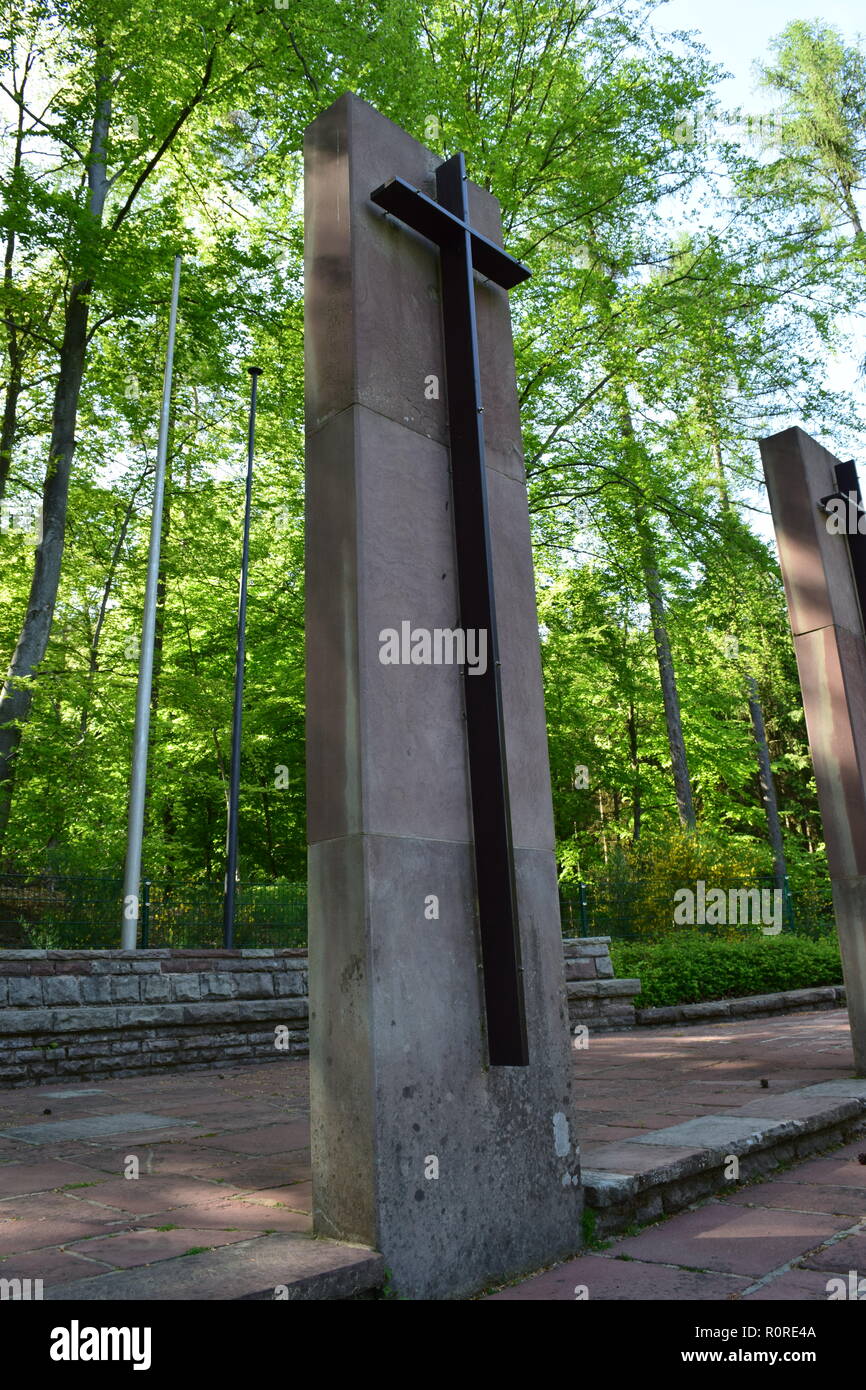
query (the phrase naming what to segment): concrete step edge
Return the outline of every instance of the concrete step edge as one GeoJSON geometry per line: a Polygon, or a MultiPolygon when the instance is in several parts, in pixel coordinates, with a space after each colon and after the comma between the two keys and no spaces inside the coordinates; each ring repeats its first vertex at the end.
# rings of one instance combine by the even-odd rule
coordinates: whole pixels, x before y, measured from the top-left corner
{"type": "Polygon", "coordinates": [[[44,1289],[45,1301],[206,1301],[315,1301],[351,1299],[382,1288],[385,1280],[384,1258],[368,1248],[302,1235],[276,1235],[253,1238],[188,1256],[177,1256],[125,1270],[114,1270],[71,1283],[50,1285],[44,1289]]]}

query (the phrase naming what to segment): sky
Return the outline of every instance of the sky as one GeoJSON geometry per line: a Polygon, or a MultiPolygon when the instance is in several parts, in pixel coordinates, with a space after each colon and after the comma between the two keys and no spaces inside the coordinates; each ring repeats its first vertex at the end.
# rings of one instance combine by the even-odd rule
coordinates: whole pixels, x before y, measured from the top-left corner
{"type": "Polygon", "coordinates": [[[752,66],[756,58],[767,56],[769,41],[795,19],[821,19],[839,28],[848,40],[853,40],[858,32],[866,33],[866,6],[862,0],[670,0],[660,4],[653,21],[655,29],[667,31],[681,29],[696,30],[715,61],[722,63],[734,76],[719,87],[725,106],[764,109],[768,103],[754,95],[754,80],[752,66]]]}
{"type": "MultiPolygon", "coordinates": [[[[839,29],[847,41],[852,42],[860,35],[866,35],[866,3],[862,0],[666,0],[662,0],[653,17],[653,26],[657,31],[693,30],[708,50],[712,60],[721,64],[732,75],[717,86],[723,108],[757,115],[772,108],[772,96],[757,91],[756,61],[770,58],[769,43],[794,19],[813,20],[819,18],[839,29]]],[[[831,388],[863,395],[863,384],[857,380],[857,362],[854,356],[844,356],[828,363],[828,383],[831,388]]],[[[748,498],[749,502],[767,509],[763,518],[751,514],[751,525],[765,538],[773,534],[765,495],[748,498]]],[[[866,357],[866,337],[857,324],[855,350],[861,361],[866,357]]],[[[859,468],[862,488],[866,482],[866,470],[859,468]]],[[[833,441],[825,440],[827,447],[833,448],[833,441]]]]}

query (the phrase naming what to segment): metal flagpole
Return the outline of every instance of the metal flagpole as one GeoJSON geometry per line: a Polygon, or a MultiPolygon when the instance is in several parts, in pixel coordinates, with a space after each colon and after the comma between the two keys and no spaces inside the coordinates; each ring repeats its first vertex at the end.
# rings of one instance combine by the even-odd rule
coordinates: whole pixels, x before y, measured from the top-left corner
{"type": "Polygon", "coordinates": [[[241,574],[238,617],[230,779],[227,830],[223,945],[230,950],[234,943],[234,923],[238,838],[238,805],[239,801],[243,696],[245,655],[245,638],[253,461],[258,377],[263,369],[253,366],[248,369],[252,378],[248,436],[248,451],[241,574]]]}
{"type": "Polygon", "coordinates": [[[156,607],[173,364],[181,263],[181,256],[175,256],[170,317],[159,431],[142,633],[139,663],[128,818],[128,831],[123,894],[122,949],[135,949],[137,945],[139,910],[139,887],[141,864],[154,649],[156,607]]]}

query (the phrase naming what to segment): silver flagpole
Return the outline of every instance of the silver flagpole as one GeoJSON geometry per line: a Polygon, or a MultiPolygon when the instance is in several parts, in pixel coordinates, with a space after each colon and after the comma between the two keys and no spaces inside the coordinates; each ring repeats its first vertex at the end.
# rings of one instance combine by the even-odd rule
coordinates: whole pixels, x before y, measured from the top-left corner
{"type": "Polygon", "coordinates": [[[248,370],[251,377],[251,391],[248,432],[248,446],[241,572],[238,615],[229,802],[228,807],[223,947],[228,949],[234,948],[234,927],[238,842],[238,816],[240,781],[243,697],[246,637],[246,621],[252,486],[258,377],[262,374],[262,369],[252,365],[248,370]]]}
{"type": "Polygon", "coordinates": [[[123,894],[122,949],[135,949],[137,945],[139,910],[139,890],[142,850],[155,633],[156,603],[159,567],[173,364],[181,263],[180,255],[175,260],[154,488],[150,541],[139,664],[128,818],[128,831],[123,894]]]}

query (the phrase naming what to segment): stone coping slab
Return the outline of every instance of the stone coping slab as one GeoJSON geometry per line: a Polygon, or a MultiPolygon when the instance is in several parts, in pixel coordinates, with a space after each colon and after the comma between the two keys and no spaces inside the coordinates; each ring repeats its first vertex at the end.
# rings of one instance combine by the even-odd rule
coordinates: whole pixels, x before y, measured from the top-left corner
{"type": "Polygon", "coordinates": [[[809,1136],[819,1139],[825,1133],[828,1145],[846,1126],[858,1128],[861,1121],[866,1123],[866,1080],[852,1078],[819,1083],[750,1102],[734,1110],[700,1116],[613,1144],[584,1145],[582,1173],[588,1207],[607,1211],[631,1203],[641,1194],[660,1189],[665,1210],[677,1210],[689,1200],[688,1180],[703,1175],[704,1182],[712,1183],[712,1174],[730,1159],[764,1152],[771,1160],[773,1150],[809,1136]],[[673,1189],[676,1184],[684,1184],[683,1202],[673,1189]]]}
{"type": "Polygon", "coordinates": [[[150,1265],[110,1272],[44,1289],[45,1301],[149,1301],[274,1300],[276,1289],[285,1301],[348,1300],[381,1287],[385,1278],[384,1257],[370,1249],[294,1233],[254,1238],[193,1255],[168,1258],[150,1265]]]}
{"type": "Polygon", "coordinates": [[[608,978],[606,979],[568,981],[566,986],[568,997],[572,999],[603,998],[632,998],[640,992],[640,983],[639,979],[619,978],[608,978]]]}
{"type": "Polygon", "coordinates": [[[112,948],[76,949],[23,949],[3,948],[0,958],[0,965],[4,961],[78,960],[85,961],[111,959],[135,961],[142,960],[182,959],[204,957],[208,959],[247,958],[266,959],[290,957],[307,958],[307,948],[245,948],[233,949],[200,947],[196,948],[140,948],[125,950],[112,948]]]}
{"type": "MultiPolygon", "coordinates": [[[[0,1009],[0,1034],[15,1036],[42,1032],[83,1034],[89,1032],[155,1027],[166,1028],[187,1025],[233,1023],[238,1017],[238,1004],[235,1000],[228,1002],[196,1002],[154,1005],[138,1004],[126,1006],[93,1006],[81,1005],[65,1008],[0,1009]]],[[[276,1020],[282,1022],[292,1019],[306,1019],[308,1010],[306,999],[274,997],[263,999],[246,999],[242,1001],[244,1021],[248,1022],[276,1020]]]]}
{"type": "Polygon", "coordinates": [[[710,1000],[697,1003],[636,1008],[635,1019],[638,1026],[670,1026],[684,1023],[691,1024],[703,1021],[716,1021],[803,1010],[834,1009],[845,1006],[846,998],[844,986],[834,985],[718,1000],[710,1000]]]}

